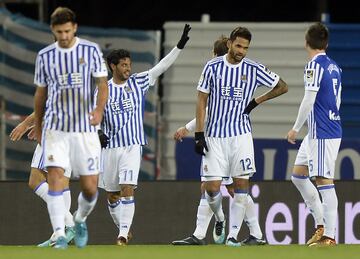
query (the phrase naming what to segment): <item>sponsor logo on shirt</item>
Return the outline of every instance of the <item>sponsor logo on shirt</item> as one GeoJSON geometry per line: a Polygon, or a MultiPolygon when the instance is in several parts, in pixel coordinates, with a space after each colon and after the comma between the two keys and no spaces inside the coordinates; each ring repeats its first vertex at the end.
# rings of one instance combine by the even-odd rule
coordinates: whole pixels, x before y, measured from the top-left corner
{"type": "Polygon", "coordinates": [[[59,75],[58,77],[58,81],[59,89],[65,89],[74,88],[78,88],[83,86],[83,77],[81,73],[66,73],[68,74],[59,75]]]}
{"type": "Polygon", "coordinates": [[[329,111],[329,119],[335,121],[339,121],[340,119],[340,115],[336,115],[335,112],[334,112],[330,110],[329,111]]]}

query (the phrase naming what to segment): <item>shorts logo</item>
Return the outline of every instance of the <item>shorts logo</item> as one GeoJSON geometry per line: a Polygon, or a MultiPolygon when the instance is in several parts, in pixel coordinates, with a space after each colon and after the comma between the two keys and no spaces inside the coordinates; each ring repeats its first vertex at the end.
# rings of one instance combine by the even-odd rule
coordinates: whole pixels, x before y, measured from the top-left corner
{"type": "Polygon", "coordinates": [[[49,161],[54,161],[54,159],[53,155],[49,155],[48,158],[49,161]]]}
{"type": "Polygon", "coordinates": [[[208,169],[207,165],[206,166],[205,164],[203,169],[206,173],[208,170],[208,169]]]}

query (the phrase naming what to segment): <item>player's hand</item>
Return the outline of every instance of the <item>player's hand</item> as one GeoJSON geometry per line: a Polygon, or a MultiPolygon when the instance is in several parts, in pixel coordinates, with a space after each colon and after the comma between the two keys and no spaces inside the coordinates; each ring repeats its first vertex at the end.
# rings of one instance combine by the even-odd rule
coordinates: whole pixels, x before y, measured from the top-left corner
{"type": "Polygon", "coordinates": [[[27,135],[28,139],[31,140],[36,140],[35,136],[36,138],[35,133],[34,126],[32,126],[29,128],[30,130],[27,135]]]}
{"type": "Polygon", "coordinates": [[[12,141],[16,141],[20,140],[23,135],[25,134],[28,129],[28,128],[25,124],[21,122],[12,130],[9,136],[12,141]]]}
{"type": "Polygon", "coordinates": [[[244,111],[244,115],[245,114],[249,115],[252,110],[257,106],[258,106],[258,104],[255,100],[255,98],[253,98],[247,106],[244,111]]]}
{"type": "Polygon", "coordinates": [[[181,142],[183,141],[181,140],[189,134],[189,131],[185,128],[187,127],[182,127],[178,128],[174,135],[174,140],[181,142]]]}
{"type": "Polygon", "coordinates": [[[287,134],[287,141],[292,144],[296,144],[296,139],[298,132],[294,131],[296,130],[291,129],[287,134]]]}
{"type": "Polygon", "coordinates": [[[93,111],[89,113],[90,117],[90,124],[94,126],[99,125],[101,123],[103,116],[103,110],[102,110],[97,107],[93,111]]]}
{"type": "Polygon", "coordinates": [[[195,152],[201,155],[205,156],[204,149],[208,152],[208,148],[206,142],[204,134],[204,132],[195,132],[195,152]]]}
{"type": "Polygon", "coordinates": [[[109,137],[105,134],[104,133],[102,130],[98,130],[98,134],[101,145],[102,148],[106,148],[109,142],[109,137]]]}
{"type": "Polygon", "coordinates": [[[184,48],[186,44],[189,39],[189,38],[188,34],[191,29],[190,25],[189,24],[185,24],[182,35],[177,45],[177,48],[182,49],[184,48]]]}

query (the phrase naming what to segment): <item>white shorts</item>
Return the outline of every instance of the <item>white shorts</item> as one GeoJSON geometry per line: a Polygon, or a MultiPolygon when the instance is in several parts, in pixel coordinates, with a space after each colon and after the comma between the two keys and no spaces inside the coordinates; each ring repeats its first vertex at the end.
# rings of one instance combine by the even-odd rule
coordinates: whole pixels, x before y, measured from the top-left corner
{"type": "Polygon", "coordinates": [[[332,179],[334,178],[335,168],[335,164],[341,142],[341,138],[333,139],[309,139],[307,134],[303,140],[300,147],[295,161],[295,165],[301,165],[308,166],[309,172],[309,177],[322,177],[332,179]]]}
{"type": "MultiPolygon", "coordinates": [[[[38,144],[34,152],[31,164],[31,168],[35,168],[43,171],[47,173],[47,171],[45,167],[44,166],[44,158],[43,151],[42,147],[38,144]]],[[[65,177],[70,178],[71,176],[71,170],[70,168],[66,168],[64,174],[65,177]]]]}
{"type": "Polygon", "coordinates": [[[209,151],[203,156],[201,168],[201,176],[206,177],[205,181],[220,180],[227,177],[248,178],[252,176],[256,172],[254,156],[254,151],[252,135],[251,132],[237,136],[228,138],[219,138],[207,137],[206,140],[209,151]]]}
{"type": "Polygon", "coordinates": [[[99,187],[104,189],[109,192],[117,192],[121,190],[119,185],[125,184],[132,185],[136,186],[137,185],[142,153],[142,146],[138,145],[132,145],[132,146],[104,149],[102,151],[101,167],[101,172],[99,178],[99,187]]]}
{"type": "Polygon", "coordinates": [[[99,172],[99,164],[101,149],[99,138],[96,132],[66,132],[51,130],[46,130],[44,134],[43,144],[44,148],[44,164],[46,168],[49,167],[71,168],[74,175],[73,176],[97,175],[99,172]]]}

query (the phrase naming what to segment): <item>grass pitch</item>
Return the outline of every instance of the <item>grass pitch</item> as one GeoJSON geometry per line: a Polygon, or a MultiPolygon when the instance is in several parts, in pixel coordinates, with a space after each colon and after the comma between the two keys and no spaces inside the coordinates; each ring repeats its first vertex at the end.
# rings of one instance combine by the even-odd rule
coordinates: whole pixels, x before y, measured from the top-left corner
{"type": "Polygon", "coordinates": [[[339,245],[335,247],[313,248],[298,245],[276,246],[269,245],[253,247],[227,247],[220,245],[194,246],[149,245],[131,245],[123,247],[109,245],[105,246],[97,245],[92,245],[82,249],[71,246],[66,250],[56,250],[52,248],[39,248],[32,246],[0,246],[0,259],[16,259],[20,258],[29,259],[116,259],[196,259],[204,258],[209,259],[235,258],[250,259],[308,259],[351,259],[360,258],[360,245],[339,245]]]}

